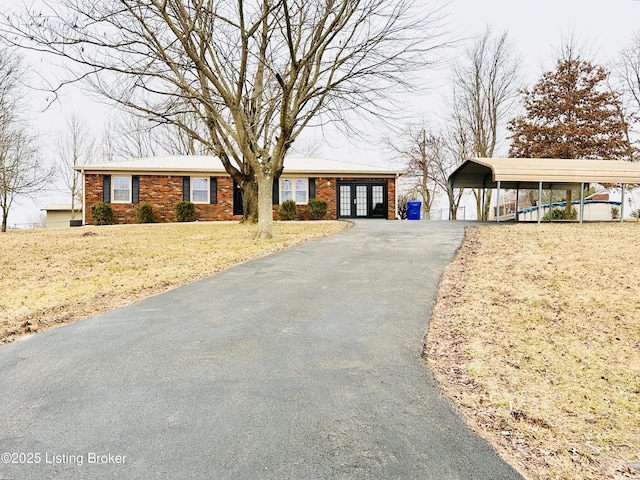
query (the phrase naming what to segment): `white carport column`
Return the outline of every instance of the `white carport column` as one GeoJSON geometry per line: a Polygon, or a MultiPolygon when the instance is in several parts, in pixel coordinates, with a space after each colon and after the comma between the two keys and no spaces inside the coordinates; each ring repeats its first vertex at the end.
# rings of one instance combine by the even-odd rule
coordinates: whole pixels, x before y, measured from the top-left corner
{"type": "Polygon", "coordinates": [[[500,197],[501,181],[497,181],[497,192],[496,201],[497,205],[496,212],[496,222],[499,223],[500,219],[500,197]]]}
{"type": "Polygon", "coordinates": [[[625,191],[625,183],[621,184],[621,196],[620,215],[620,222],[623,222],[624,218],[624,209],[625,191]]]}
{"type": "Polygon", "coordinates": [[[541,221],[541,212],[542,204],[541,206],[542,198],[542,183],[540,180],[539,185],[538,198],[537,221],[539,224],[541,221]]]}
{"type": "Polygon", "coordinates": [[[580,186],[580,206],[579,219],[579,223],[583,223],[584,213],[584,182],[582,182],[580,186]]]}

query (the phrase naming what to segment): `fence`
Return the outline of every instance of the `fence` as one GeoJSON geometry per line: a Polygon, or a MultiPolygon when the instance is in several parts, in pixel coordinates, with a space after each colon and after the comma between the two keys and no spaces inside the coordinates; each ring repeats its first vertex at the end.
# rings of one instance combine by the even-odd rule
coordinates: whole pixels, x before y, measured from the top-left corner
{"type": "MultiPolygon", "coordinates": [[[[440,209],[431,209],[427,211],[422,213],[422,219],[427,220],[449,220],[449,208],[442,208],[440,209]]],[[[465,220],[466,211],[464,206],[457,209],[457,220],[465,220]]]]}

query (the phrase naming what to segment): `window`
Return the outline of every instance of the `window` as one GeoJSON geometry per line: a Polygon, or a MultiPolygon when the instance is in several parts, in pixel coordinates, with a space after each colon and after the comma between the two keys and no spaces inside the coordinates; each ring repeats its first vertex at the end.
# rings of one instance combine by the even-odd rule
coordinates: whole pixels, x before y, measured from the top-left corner
{"type": "Polygon", "coordinates": [[[193,177],[191,180],[191,198],[193,203],[209,203],[209,178],[199,178],[193,177]]]}
{"type": "Polygon", "coordinates": [[[304,204],[308,203],[308,178],[298,179],[282,178],[280,181],[280,203],[281,203],[287,200],[295,200],[296,204],[304,204]]]}
{"type": "Polygon", "coordinates": [[[131,177],[127,176],[113,176],[112,180],[113,188],[113,194],[112,198],[114,203],[131,203],[131,177]]]}

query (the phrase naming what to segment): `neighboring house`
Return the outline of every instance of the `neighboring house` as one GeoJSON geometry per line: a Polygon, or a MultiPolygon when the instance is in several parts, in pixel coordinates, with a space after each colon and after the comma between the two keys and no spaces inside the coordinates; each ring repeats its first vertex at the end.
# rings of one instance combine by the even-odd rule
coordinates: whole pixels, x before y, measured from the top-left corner
{"type": "MultiPolygon", "coordinates": [[[[148,203],[152,205],[156,222],[175,222],[174,204],[187,199],[195,204],[198,221],[240,220],[243,212],[241,189],[225,171],[220,160],[212,156],[168,156],[136,159],[128,161],[74,167],[83,174],[83,194],[84,222],[92,225],[91,206],[103,201],[111,204],[115,223],[134,223],[137,204],[148,203]]],[[[283,173],[273,187],[274,218],[277,218],[277,205],[288,199],[295,199],[303,218],[308,218],[306,206],[310,197],[325,200],[328,204],[327,219],[352,218],[371,218],[396,219],[396,182],[400,172],[392,169],[368,165],[317,158],[286,158],[283,173]]]]}
{"type": "MultiPolygon", "coordinates": [[[[54,228],[69,227],[72,215],[71,210],[71,204],[54,204],[48,206],[43,209],[46,213],[46,228],[54,228]]],[[[82,207],[79,205],[75,205],[75,218],[80,222],[82,218],[82,207]]]]}

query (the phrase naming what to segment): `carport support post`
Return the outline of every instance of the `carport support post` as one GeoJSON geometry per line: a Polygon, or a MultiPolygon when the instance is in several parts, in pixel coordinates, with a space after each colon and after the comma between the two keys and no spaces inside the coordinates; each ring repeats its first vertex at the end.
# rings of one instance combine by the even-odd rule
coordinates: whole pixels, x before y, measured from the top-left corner
{"type": "Polygon", "coordinates": [[[496,212],[496,222],[499,223],[500,219],[500,197],[501,181],[497,181],[497,194],[496,201],[497,205],[496,212]]]}
{"type": "Polygon", "coordinates": [[[542,182],[540,180],[539,184],[538,199],[537,220],[538,221],[536,222],[541,223],[541,210],[542,204],[541,206],[542,200],[542,182]]]}
{"type": "Polygon", "coordinates": [[[579,219],[579,223],[583,223],[584,213],[584,182],[582,182],[580,186],[580,208],[579,219]]]}
{"type": "Polygon", "coordinates": [[[620,215],[620,222],[623,222],[624,216],[624,201],[625,197],[624,193],[625,187],[625,183],[621,184],[621,196],[620,215]]]}

